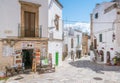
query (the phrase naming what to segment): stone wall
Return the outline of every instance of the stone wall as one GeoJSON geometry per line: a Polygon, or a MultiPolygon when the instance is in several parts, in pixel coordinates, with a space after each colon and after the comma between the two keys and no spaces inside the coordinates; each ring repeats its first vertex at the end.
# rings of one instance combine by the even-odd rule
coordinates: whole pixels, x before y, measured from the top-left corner
{"type": "Polygon", "coordinates": [[[0,71],[3,70],[4,71],[5,70],[5,66],[11,65],[10,66],[13,64],[13,58],[15,57],[11,56],[4,56],[3,53],[3,45],[1,40],[0,43],[0,71]]]}
{"type": "MultiPolygon", "coordinates": [[[[9,66],[7,65],[13,66],[14,64],[14,56],[4,56],[3,53],[3,44],[1,40],[0,42],[0,71],[4,71],[5,70],[5,66],[9,66]]],[[[48,42],[46,41],[19,41],[17,42],[16,42],[14,46],[13,45],[14,50],[22,50],[23,48],[22,47],[22,43],[25,42],[33,42],[34,44],[34,48],[31,49],[37,49],[35,48],[39,49],[42,49],[43,44],[44,46],[47,50],[46,49],[46,54],[48,51],[48,49],[47,45],[48,47],[48,42]]]]}

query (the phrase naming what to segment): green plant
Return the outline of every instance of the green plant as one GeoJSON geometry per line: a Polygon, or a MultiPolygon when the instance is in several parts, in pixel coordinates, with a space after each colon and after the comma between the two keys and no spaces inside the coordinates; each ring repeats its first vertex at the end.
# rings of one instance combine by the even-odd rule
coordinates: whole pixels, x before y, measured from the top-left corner
{"type": "Polygon", "coordinates": [[[0,78],[0,80],[5,80],[5,81],[9,79],[8,77],[3,77],[5,78],[0,78]]]}
{"type": "Polygon", "coordinates": [[[117,63],[117,59],[116,55],[113,59],[115,65],[117,63]]]}
{"type": "Polygon", "coordinates": [[[113,60],[115,65],[119,65],[120,67],[120,57],[116,56],[113,58],[113,60]]]}
{"type": "Polygon", "coordinates": [[[120,58],[118,56],[116,60],[118,62],[120,62],[120,58]]]}

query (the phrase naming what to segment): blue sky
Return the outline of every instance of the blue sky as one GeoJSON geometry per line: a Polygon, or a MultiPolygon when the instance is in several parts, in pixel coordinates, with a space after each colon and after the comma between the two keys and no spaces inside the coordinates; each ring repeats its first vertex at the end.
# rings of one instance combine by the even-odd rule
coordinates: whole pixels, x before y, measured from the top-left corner
{"type": "Polygon", "coordinates": [[[105,1],[108,2],[112,0],[59,0],[64,7],[63,10],[63,19],[65,20],[74,21],[85,22],[89,22],[90,20],[90,14],[95,6],[97,4],[95,3],[100,3],[105,1]]]}

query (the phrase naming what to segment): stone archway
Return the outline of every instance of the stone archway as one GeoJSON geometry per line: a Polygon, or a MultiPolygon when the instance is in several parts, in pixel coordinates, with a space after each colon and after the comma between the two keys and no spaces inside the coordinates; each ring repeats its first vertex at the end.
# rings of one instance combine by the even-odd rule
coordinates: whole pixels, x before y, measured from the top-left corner
{"type": "Polygon", "coordinates": [[[101,60],[103,63],[104,59],[104,53],[101,49],[100,51],[101,60]]]}
{"type": "Polygon", "coordinates": [[[107,63],[110,63],[110,53],[111,52],[107,51],[107,56],[106,60],[107,58],[107,63]]]}

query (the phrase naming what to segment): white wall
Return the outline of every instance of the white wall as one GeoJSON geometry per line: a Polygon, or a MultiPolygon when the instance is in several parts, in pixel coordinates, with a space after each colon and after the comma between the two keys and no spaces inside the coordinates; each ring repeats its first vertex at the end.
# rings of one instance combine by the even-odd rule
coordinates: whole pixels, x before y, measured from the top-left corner
{"type": "Polygon", "coordinates": [[[57,51],[59,54],[59,62],[58,66],[60,66],[62,63],[62,46],[63,48],[62,37],[63,32],[62,27],[62,9],[55,0],[49,0],[48,3],[48,29],[50,27],[54,27],[54,28],[49,30],[49,34],[50,33],[52,32],[53,34],[53,40],[49,41],[48,44],[48,53],[51,53],[52,55],[53,60],[53,64],[55,64],[55,56],[57,51]],[[59,20],[60,18],[59,23],[59,30],[56,30],[54,23],[54,20],[56,15],[58,15],[60,17],[59,20]],[[54,40],[55,39],[59,39],[62,41],[56,40],[58,41],[54,40]]]}
{"type": "MultiPolygon", "coordinates": [[[[20,24],[21,18],[21,14],[20,16],[21,12],[21,6],[19,2],[19,0],[10,0],[12,1],[6,0],[0,0],[0,12],[1,10],[0,16],[1,20],[0,18],[0,29],[1,27],[0,32],[0,38],[6,38],[6,36],[18,36],[18,24],[20,24]],[[7,34],[6,35],[5,31],[9,31],[12,33],[7,34]]],[[[44,37],[48,37],[48,0],[22,0],[25,1],[34,3],[41,4],[41,7],[39,9],[39,25],[42,25],[42,36],[44,37]]]]}
{"type": "Polygon", "coordinates": [[[94,28],[95,26],[95,30],[93,27],[94,30],[92,31],[96,32],[100,32],[99,31],[107,29],[112,28],[113,23],[116,19],[116,13],[117,15],[116,10],[117,9],[114,9],[107,13],[104,13],[104,11],[108,5],[108,4],[112,4],[108,2],[109,3],[103,3],[95,9],[94,8],[93,15],[93,26],[94,28]],[[95,14],[98,13],[98,17],[99,18],[95,19],[95,14]],[[99,28],[99,26],[100,26],[100,27],[99,28]]]}
{"type": "Polygon", "coordinates": [[[63,32],[66,34],[64,36],[64,44],[67,44],[68,46],[68,55],[70,56],[71,55],[71,51],[74,51],[75,56],[76,54],[76,50],[82,50],[82,33],[74,30],[74,36],[69,36],[69,30],[63,32]],[[77,48],[78,44],[77,35],[79,35],[79,42],[80,48],[77,49],[76,46],[77,48]],[[71,48],[71,39],[73,39],[73,44],[74,42],[73,47],[74,48],[71,48]]]}
{"type": "MultiPolygon", "coordinates": [[[[50,7],[49,8],[49,25],[47,26],[51,27],[55,27],[54,23],[55,15],[58,15],[60,17],[59,20],[59,30],[54,29],[53,34],[55,35],[53,35],[55,39],[62,39],[62,26],[63,28],[62,21],[62,8],[53,0],[53,1],[50,7]]],[[[49,6],[50,4],[50,0],[49,1],[49,6]]]]}
{"type": "Polygon", "coordinates": [[[59,54],[59,61],[58,65],[61,66],[62,64],[62,43],[60,42],[49,41],[48,44],[48,50],[49,48],[48,53],[51,53],[52,55],[52,64],[55,64],[55,57],[57,51],[59,54]]]}
{"type": "Polygon", "coordinates": [[[79,42],[80,48],[76,50],[82,50],[82,32],[76,31],[74,31],[74,48],[75,50],[78,45],[78,42],[77,35],[79,35],[79,42]]]}
{"type": "Polygon", "coordinates": [[[18,1],[19,0],[10,0],[12,1],[6,0],[0,0],[0,12],[1,10],[0,15],[0,38],[6,38],[6,36],[18,36],[18,31],[17,33],[18,29],[18,24],[20,24],[20,5],[18,1]],[[11,33],[8,34],[4,32],[8,31],[11,33]]]}
{"type": "Polygon", "coordinates": [[[112,36],[114,31],[112,30],[114,27],[114,23],[113,23],[116,19],[117,16],[116,9],[114,9],[106,13],[104,13],[104,10],[109,6],[113,4],[114,3],[109,2],[107,3],[103,3],[100,5],[95,8],[97,9],[94,9],[93,14],[93,29],[94,35],[97,39],[97,48],[99,51],[102,50],[104,51],[104,63],[106,63],[106,58],[107,54],[106,56],[107,51],[109,51],[111,55],[111,60],[115,55],[115,46],[114,42],[112,42],[113,37],[112,36]],[[102,34],[103,37],[102,42],[99,42],[99,34],[102,34]],[[97,13],[98,13],[98,17],[96,20],[95,15],[97,13]],[[110,49],[113,48],[113,50],[110,49]],[[102,49],[103,48],[105,49],[102,49]]]}

